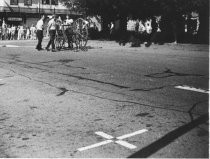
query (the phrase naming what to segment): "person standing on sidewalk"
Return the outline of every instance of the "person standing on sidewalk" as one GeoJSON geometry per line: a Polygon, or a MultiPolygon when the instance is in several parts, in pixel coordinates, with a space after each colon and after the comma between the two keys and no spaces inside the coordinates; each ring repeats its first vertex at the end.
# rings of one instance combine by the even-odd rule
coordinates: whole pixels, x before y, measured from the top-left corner
{"type": "Polygon", "coordinates": [[[38,21],[36,26],[37,32],[38,43],[36,47],[36,48],[38,51],[43,50],[42,47],[42,43],[41,45],[43,38],[44,23],[45,15],[42,15],[41,19],[38,21]]]}
{"type": "Polygon", "coordinates": [[[48,26],[47,30],[49,33],[50,39],[48,43],[46,48],[45,48],[48,52],[49,50],[50,45],[52,45],[52,52],[55,52],[55,42],[54,44],[56,33],[56,26],[57,28],[56,19],[56,15],[53,15],[51,20],[48,22],[48,26]]]}

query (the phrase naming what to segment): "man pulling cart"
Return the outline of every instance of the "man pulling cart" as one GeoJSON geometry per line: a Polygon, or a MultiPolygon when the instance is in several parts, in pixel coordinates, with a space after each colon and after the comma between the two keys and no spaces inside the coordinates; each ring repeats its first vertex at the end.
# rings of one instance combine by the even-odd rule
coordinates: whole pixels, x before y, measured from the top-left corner
{"type": "Polygon", "coordinates": [[[74,22],[72,18],[71,20],[67,14],[66,19],[63,24],[59,25],[61,26],[56,28],[58,28],[57,33],[55,39],[55,44],[57,49],[60,49],[65,48],[65,44],[67,43],[68,44],[68,48],[73,49],[73,44],[75,45],[77,50],[81,49],[84,50],[86,46],[88,39],[88,25],[87,21],[81,18],[79,18],[76,20],[74,22]]]}

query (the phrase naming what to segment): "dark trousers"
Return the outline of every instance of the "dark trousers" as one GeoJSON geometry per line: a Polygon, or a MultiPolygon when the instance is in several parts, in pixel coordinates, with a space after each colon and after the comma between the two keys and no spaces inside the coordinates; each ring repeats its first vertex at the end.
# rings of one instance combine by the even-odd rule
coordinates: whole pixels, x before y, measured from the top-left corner
{"type": "Polygon", "coordinates": [[[43,31],[41,30],[37,30],[37,33],[38,43],[36,47],[36,49],[40,50],[41,48],[42,50],[42,45],[41,45],[43,37],[43,31]]]}
{"type": "Polygon", "coordinates": [[[50,39],[46,48],[48,49],[50,46],[51,45],[52,45],[52,49],[55,49],[55,45],[54,41],[55,41],[56,30],[49,30],[50,39]]]}
{"type": "Polygon", "coordinates": [[[67,35],[68,45],[69,48],[73,48],[73,43],[72,45],[73,41],[73,37],[72,39],[73,35],[73,30],[71,28],[67,28],[65,31],[66,35],[67,35]]]}

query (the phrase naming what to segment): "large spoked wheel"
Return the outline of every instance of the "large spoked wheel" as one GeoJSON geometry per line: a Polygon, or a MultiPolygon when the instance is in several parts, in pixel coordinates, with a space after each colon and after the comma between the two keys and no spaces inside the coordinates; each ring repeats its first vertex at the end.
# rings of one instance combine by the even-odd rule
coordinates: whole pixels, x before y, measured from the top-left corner
{"type": "Polygon", "coordinates": [[[62,49],[62,45],[63,41],[60,37],[56,36],[55,39],[55,45],[56,49],[61,50],[62,49]]]}
{"type": "Polygon", "coordinates": [[[75,21],[74,20],[73,27],[74,33],[76,34],[75,39],[76,37],[75,41],[76,40],[79,46],[77,46],[81,49],[85,49],[87,44],[88,38],[88,28],[87,21],[83,20],[85,19],[80,18],[78,19],[75,21]]]}
{"type": "Polygon", "coordinates": [[[64,36],[61,34],[56,34],[55,41],[55,45],[56,49],[60,50],[65,47],[65,41],[66,41],[64,36]]]}

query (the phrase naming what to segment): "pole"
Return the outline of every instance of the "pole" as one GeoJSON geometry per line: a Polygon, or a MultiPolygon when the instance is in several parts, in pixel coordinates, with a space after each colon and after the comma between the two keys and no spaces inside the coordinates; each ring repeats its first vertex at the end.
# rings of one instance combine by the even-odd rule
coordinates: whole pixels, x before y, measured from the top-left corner
{"type": "Polygon", "coordinates": [[[40,0],[39,1],[39,18],[41,18],[40,13],[40,0]]]}

